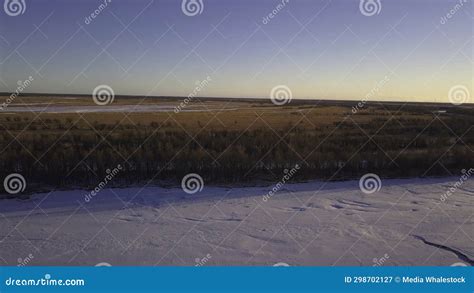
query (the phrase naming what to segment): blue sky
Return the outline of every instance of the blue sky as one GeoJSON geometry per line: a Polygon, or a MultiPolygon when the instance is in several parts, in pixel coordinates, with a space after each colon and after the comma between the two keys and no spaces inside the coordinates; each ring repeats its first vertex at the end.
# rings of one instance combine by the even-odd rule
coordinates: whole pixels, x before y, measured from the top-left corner
{"type": "Polygon", "coordinates": [[[0,91],[10,92],[15,90],[18,81],[32,76],[34,80],[26,91],[30,92],[90,94],[97,85],[106,84],[112,87],[116,94],[186,96],[196,87],[196,82],[210,77],[213,81],[199,94],[203,96],[238,97],[267,97],[276,85],[286,85],[291,89],[294,98],[363,99],[376,88],[376,93],[369,99],[413,101],[448,101],[448,93],[451,87],[461,84],[473,92],[473,0],[465,2],[445,0],[380,0],[379,14],[367,16],[361,12],[359,0],[290,0],[283,5],[281,0],[203,0],[202,13],[191,17],[182,12],[182,0],[111,0],[91,22],[85,20],[105,1],[79,0],[62,1],[42,0],[25,0],[26,9],[22,15],[10,16],[0,10],[0,91]],[[278,12],[268,21],[262,20],[274,10],[278,12]],[[441,19],[448,14],[452,15],[446,22],[441,19]],[[385,78],[389,80],[382,86],[378,86],[385,78]]]}

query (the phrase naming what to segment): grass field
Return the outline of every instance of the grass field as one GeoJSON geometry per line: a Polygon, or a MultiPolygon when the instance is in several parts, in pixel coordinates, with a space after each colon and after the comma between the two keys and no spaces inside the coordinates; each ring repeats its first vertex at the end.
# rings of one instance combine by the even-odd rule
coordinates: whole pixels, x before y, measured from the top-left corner
{"type": "MultiPolygon", "coordinates": [[[[298,164],[303,167],[293,180],[322,179],[340,180],[357,177],[368,172],[375,172],[386,177],[438,176],[451,175],[474,166],[474,124],[474,106],[453,107],[433,104],[376,103],[359,104],[355,102],[317,101],[294,101],[284,106],[277,106],[265,100],[195,99],[185,107],[191,111],[182,110],[177,113],[172,109],[182,102],[182,98],[160,98],[116,97],[112,105],[123,105],[131,111],[81,113],[17,112],[18,107],[29,107],[43,103],[50,109],[58,106],[75,107],[95,105],[89,96],[20,96],[0,113],[0,161],[2,176],[16,171],[27,176],[31,190],[73,186],[88,186],[104,176],[106,170],[121,164],[125,167],[115,184],[135,184],[169,182],[178,182],[184,174],[195,172],[212,182],[254,182],[281,177],[281,172],[298,164]],[[153,112],[132,112],[138,104],[165,106],[169,111],[153,112]]],[[[100,111],[111,106],[95,106],[100,111]]]]}

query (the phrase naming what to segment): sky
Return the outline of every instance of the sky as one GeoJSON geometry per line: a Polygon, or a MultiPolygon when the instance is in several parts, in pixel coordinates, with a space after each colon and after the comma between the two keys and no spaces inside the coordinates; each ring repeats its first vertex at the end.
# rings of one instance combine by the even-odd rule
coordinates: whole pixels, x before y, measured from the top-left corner
{"type": "Polygon", "coordinates": [[[14,92],[20,82],[31,76],[33,80],[24,91],[46,93],[91,94],[98,85],[108,85],[119,95],[160,96],[189,96],[202,80],[211,80],[198,91],[198,96],[267,98],[274,87],[285,85],[295,99],[325,99],[382,100],[436,102],[449,102],[449,92],[454,87],[464,87],[472,96],[474,59],[473,40],[474,0],[224,0],[183,0],[194,2],[185,7],[182,0],[4,0],[24,2],[22,14],[11,16],[5,5],[0,13],[0,92],[14,92]],[[368,1],[376,5],[375,13],[360,2],[368,1]],[[198,12],[188,8],[197,3],[198,12]]]}

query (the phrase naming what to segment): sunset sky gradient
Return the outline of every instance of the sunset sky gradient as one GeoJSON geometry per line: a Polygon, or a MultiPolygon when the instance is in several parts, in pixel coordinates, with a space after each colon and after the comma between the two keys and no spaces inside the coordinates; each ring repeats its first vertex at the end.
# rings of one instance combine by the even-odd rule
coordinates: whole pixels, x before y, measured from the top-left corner
{"type": "Polygon", "coordinates": [[[287,85],[296,99],[364,99],[384,78],[389,80],[369,99],[378,100],[427,101],[447,102],[450,88],[456,85],[466,86],[473,94],[473,1],[468,0],[446,21],[441,21],[460,2],[448,0],[382,0],[380,14],[364,17],[359,8],[359,0],[290,0],[269,22],[262,20],[275,9],[282,0],[203,0],[203,13],[187,17],[181,10],[181,0],[112,0],[102,12],[88,24],[86,18],[104,1],[76,0],[65,1],[39,0],[27,0],[25,14],[12,17],[0,11],[0,92],[13,92],[18,82],[32,76],[34,80],[26,92],[90,94],[97,85],[108,84],[118,95],[188,96],[200,81],[210,77],[213,81],[198,95],[216,97],[268,97],[272,88],[278,85],[287,85]]]}

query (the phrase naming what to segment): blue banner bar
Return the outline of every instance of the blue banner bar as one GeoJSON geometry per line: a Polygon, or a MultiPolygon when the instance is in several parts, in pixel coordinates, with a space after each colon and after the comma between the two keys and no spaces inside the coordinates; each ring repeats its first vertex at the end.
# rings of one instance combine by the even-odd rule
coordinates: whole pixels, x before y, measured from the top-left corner
{"type": "Polygon", "coordinates": [[[474,293],[474,271],[472,267],[1,267],[0,271],[1,283],[0,292],[273,292],[378,292],[429,292],[474,293]]]}

